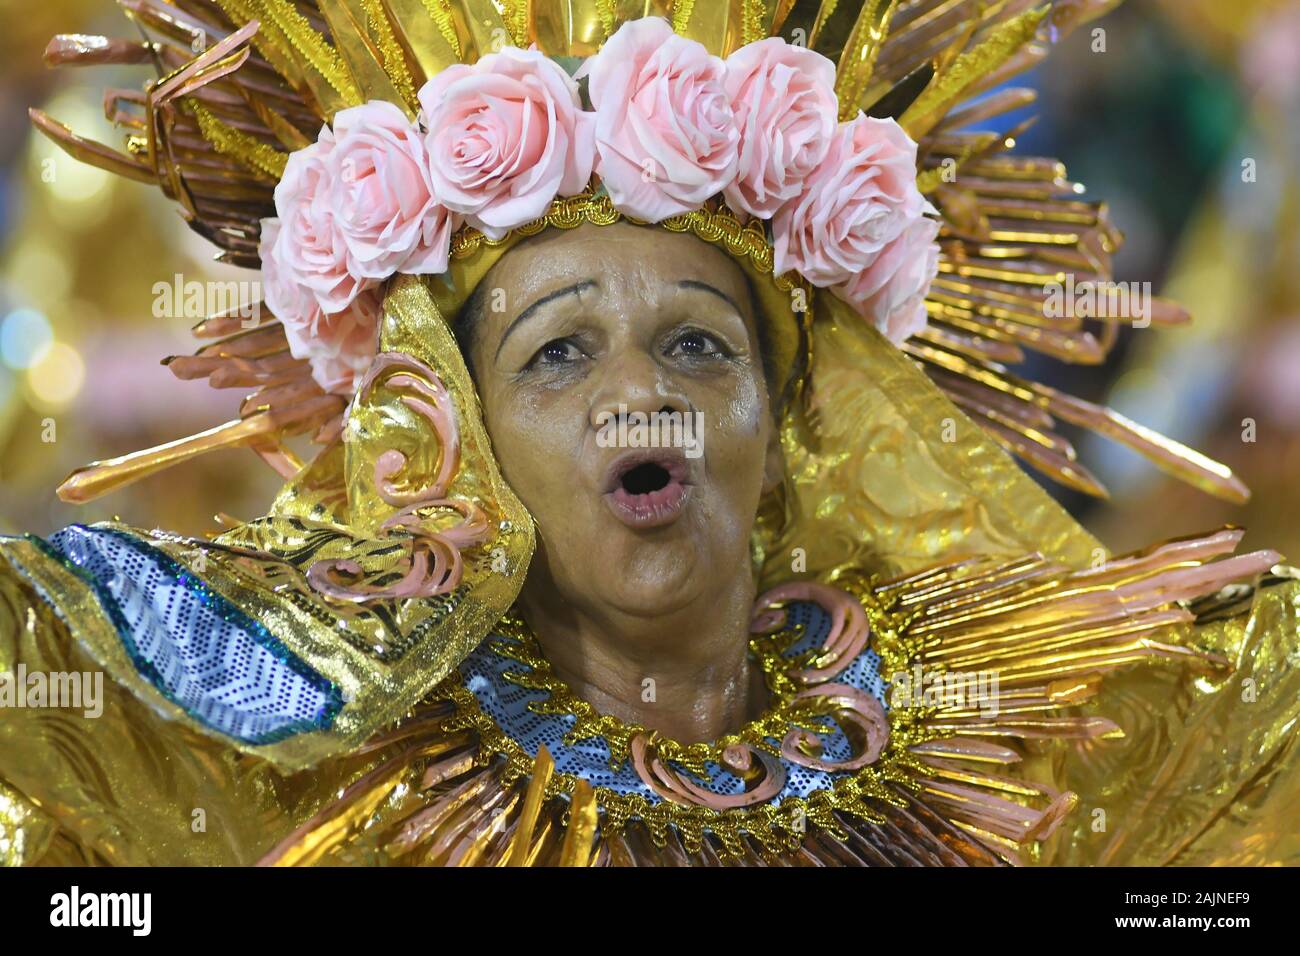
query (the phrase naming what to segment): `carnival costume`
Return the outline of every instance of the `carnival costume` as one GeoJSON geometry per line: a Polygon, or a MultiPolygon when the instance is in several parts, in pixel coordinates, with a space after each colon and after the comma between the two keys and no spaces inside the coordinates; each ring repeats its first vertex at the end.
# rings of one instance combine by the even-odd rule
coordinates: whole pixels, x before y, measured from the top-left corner
{"type": "MultiPolygon", "coordinates": [[[[146,40],[57,36],[46,52],[52,63],[153,65],[159,76],[142,91],[112,90],[107,113],[129,131],[125,154],[88,142],[37,111],[33,122],[77,158],[163,189],[227,262],[261,270],[267,316],[250,330],[238,314],[211,317],[194,331],[209,344],[169,365],[178,376],[251,391],[237,420],[175,443],[80,469],[60,493],[82,501],[207,450],[246,445],[287,479],[267,515],[201,540],[107,523],[0,541],[0,671],[108,673],[102,717],[44,708],[0,708],[0,850],[9,862],[546,865],[1182,863],[1294,861],[1298,845],[1285,808],[1298,790],[1288,731],[1297,714],[1297,585],[1272,551],[1232,557],[1241,532],[1229,528],[1112,559],[1007,454],[1080,491],[1104,493],[1054,426],[1059,419],[1119,440],[1209,493],[1240,501],[1247,492],[1227,469],[1114,413],[1007,371],[1030,350],[1074,362],[1101,362],[1127,316],[1048,307],[1057,286],[1106,283],[1120,234],[1053,160],[1014,155],[1015,134],[968,130],[1034,99],[1006,81],[1043,60],[1054,40],[1116,5],[1110,0],[821,0],[569,0],[136,0],[125,7],[146,40]],[[492,266],[516,243],[543,230],[625,222],[691,234],[728,252],[754,281],[780,377],[786,482],[762,503],[753,537],[758,598],[749,646],[767,681],[770,705],[758,719],[716,742],[683,744],[600,713],[556,678],[515,604],[536,543],[532,519],[501,475],[451,323],[492,266]],[[306,433],[322,447],[303,464],[284,441],[306,433]],[[973,700],[963,692],[975,675],[995,675],[996,690],[973,700]]],[[[1154,324],[1184,321],[1176,304],[1156,302],[1154,324]]]]}

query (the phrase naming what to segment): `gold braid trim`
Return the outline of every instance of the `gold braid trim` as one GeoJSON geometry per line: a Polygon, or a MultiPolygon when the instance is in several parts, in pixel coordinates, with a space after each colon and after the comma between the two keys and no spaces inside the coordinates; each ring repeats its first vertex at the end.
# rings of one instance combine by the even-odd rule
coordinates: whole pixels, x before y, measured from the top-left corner
{"type": "Polygon", "coordinates": [[[383,68],[405,102],[413,106],[418,106],[417,91],[403,52],[392,27],[392,23],[385,11],[381,0],[361,0],[366,14],[368,32],[376,39],[383,61],[383,68]]]}
{"type": "Polygon", "coordinates": [[[768,32],[765,24],[766,6],[764,0],[743,0],[741,28],[741,46],[767,38],[768,32]]]}
{"type": "Polygon", "coordinates": [[[256,0],[264,21],[268,20],[312,69],[316,71],[350,106],[359,104],[364,100],[337,50],[327,42],[321,33],[312,28],[310,23],[289,0],[256,0]]]}
{"type": "MultiPolygon", "coordinates": [[[[820,729],[813,719],[825,713],[810,702],[793,700],[798,688],[786,672],[790,667],[813,668],[819,653],[817,647],[795,658],[782,658],[782,651],[802,637],[802,629],[791,629],[774,635],[750,640],[750,646],[763,671],[775,705],[739,731],[710,742],[683,744],[657,734],[656,751],[662,759],[677,763],[693,773],[705,776],[708,762],[721,763],[723,749],[743,742],[779,757],[780,750],[769,738],[780,738],[792,725],[814,731],[820,729]]],[[[603,714],[572,691],[553,672],[533,634],[523,621],[513,617],[502,620],[490,645],[493,652],[529,667],[529,674],[510,673],[506,678],[521,687],[546,692],[549,699],[534,706],[537,713],[574,716],[577,721],[564,740],[571,745],[593,736],[601,737],[611,749],[610,768],[617,770],[629,759],[632,738],[650,732],[647,728],[603,714]]]]}
{"type": "Polygon", "coordinates": [[[602,29],[606,38],[611,37],[618,27],[617,13],[614,0],[596,0],[596,12],[601,24],[602,29]]]}
{"type": "Polygon", "coordinates": [[[822,0],[814,23],[812,32],[808,39],[808,47],[815,47],[820,37],[821,30],[829,22],[837,7],[837,0],[822,0]]]}
{"type": "Polygon", "coordinates": [[[502,20],[511,39],[512,44],[522,49],[526,49],[529,44],[528,29],[530,0],[502,0],[500,5],[502,20]]]}
{"type": "Polygon", "coordinates": [[[689,23],[696,0],[675,0],[672,11],[672,30],[681,36],[689,23]]]}
{"type": "Polygon", "coordinates": [[[191,101],[191,106],[203,137],[208,142],[221,154],[232,156],[249,169],[276,184],[282,178],[289,155],[274,148],[268,144],[223,122],[196,101],[191,101]]]}
{"type": "MultiPolygon", "coordinates": [[[[743,838],[747,833],[770,852],[798,849],[810,823],[841,840],[848,837],[834,814],[838,813],[881,825],[887,821],[873,802],[904,806],[898,787],[920,792],[922,785],[916,778],[927,769],[908,748],[945,735],[924,726],[936,708],[895,708],[889,711],[890,738],[876,763],[837,778],[832,785],[808,795],[723,811],[665,800],[653,802],[638,794],[621,794],[603,786],[595,788],[604,833],[620,833],[632,817],[643,821],[658,846],[666,842],[669,826],[676,829],[689,853],[699,849],[706,832],[715,835],[728,855],[743,857],[743,838]]],[[[682,744],[655,734],[655,748],[662,758],[703,776],[706,762],[722,763],[722,750],[739,741],[775,754],[780,750],[770,742],[796,727],[825,733],[828,728],[810,722],[827,711],[815,701],[795,701],[797,687],[788,672],[812,665],[818,650],[788,658],[781,653],[802,636],[797,629],[752,638],[750,647],[764,673],[773,701],[767,712],[736,733],[708,743],[682,744]]],[[[530,705],[536,713],[573,715],[577,721],[564,740],[566,744],[598,736],[610,749],[612,770],[627,761],[631,739],[649,730],[599,713],[555,675],[526,623],[511,614],[500,622],[487,649],[529,666],[530,674],[507,674],[514,684],[548,693],[548,698],[530,705]]],[[[530,775],[535,760],[484,711],[456,671],[431,696],[451,701],[456,713],[441,724],[444,731],[474,730],[481,741],[475,762],[485,766],[496,756],[506,759],[502,780],[508,785],[530,775]]],[[[861,601],[873,630],[873,648],[881,658],[883,674],[908,667],[918,651],[920,639],[902,636],[911,616],[896,614],[878,601],[868,580],[854,576],[835,582],[861,601]]],[[[554,772],[543,792],[546,799],[571,797],[579,781],[576,775],[554,772]]]]}
{"type": "MultiPolygon", "coordinates": [[[[253,45],[293,88],[302,92],[303,80],[301,72],[290,48],[279,41],[283,38],[278,35],[273,25],[263,24],[252,39],[253,45]]],[[[251,6],[253,0],[214,0],[222,11],[237,27],[242,27],[251,21],[259,18],[258,12],[251,6]]]]}
{"type": "Polygon", "coordinates": [[[464,56],[459,37],[456,31],[455,24],[448,0],[421,0],[431,20],[448,44],[458,59],[464,56]]]}

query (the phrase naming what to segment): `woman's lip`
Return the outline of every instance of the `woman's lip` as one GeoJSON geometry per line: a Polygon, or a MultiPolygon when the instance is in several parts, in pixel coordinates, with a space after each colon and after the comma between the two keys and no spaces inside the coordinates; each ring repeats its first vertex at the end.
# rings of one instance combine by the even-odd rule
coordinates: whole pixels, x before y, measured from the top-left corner
{"type": "Polygon", "coordinates": [[[672,523],[681,515],[690,496],[692,487],[673,477],[664,487],[644,494],[634,495],[621,486],[603,496],[612,513],[627,526],[637,529],[646,529],[664,526],[672,523]]]}
{"type": "Polygon", "coordinates": [[[606,493],[612,493],[622,488],[622,479],[629,472],[642,465],[651,464],[661,467],[668,474],[670,481],[685,485],[689,485],[690,469],[684,454],[679,450],[664,449],[656,451],[633,451],[618,456],[607,469],[604,486],[606,493]]]}

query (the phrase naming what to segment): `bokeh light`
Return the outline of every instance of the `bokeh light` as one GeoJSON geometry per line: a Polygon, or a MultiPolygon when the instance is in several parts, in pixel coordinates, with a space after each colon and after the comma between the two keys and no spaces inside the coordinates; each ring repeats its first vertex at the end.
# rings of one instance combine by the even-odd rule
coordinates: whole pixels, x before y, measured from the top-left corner
{"type": "Polygon", "coordinates": [[[46,355],[53,342],[53,332],[46,317],[36,310],[24,308],[11,312],[0,321],[0,358],[10,369],[21,370],[31,368],[40,362],[46,355]]]}
{"type": "MultiPolygon", "coordinates": [[[[112,174],[89,164],[78,162],[45,137],[34,137],[31,141],[30,158],[35,167],[33,179],[47,188],[55,201],[50,211],[66,228],[90,228],[100,223],[110,210],[105,200],[112,185],[112,174]]],[[[72,91],[66,91],[51,99],[44,107],[49,114],[70,127],[82,131],[102,126],[103,118],[83,97],[72,91]]]]}
{"type": "Polygon", "coordinates": [[[55,342],[40,361],[29,369],[27,382],[29,391],[38,403],[50,409],[67,405],[80,391],[85,381],[85,366],[81,355],[71,346],[62,342],[55,342]]]}

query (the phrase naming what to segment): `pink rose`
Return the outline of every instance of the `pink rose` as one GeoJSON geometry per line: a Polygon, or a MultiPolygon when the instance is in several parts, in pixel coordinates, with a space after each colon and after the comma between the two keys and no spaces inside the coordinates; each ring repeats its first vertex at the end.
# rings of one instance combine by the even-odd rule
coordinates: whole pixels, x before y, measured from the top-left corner
{"type": "Polygon", "coordinates": [[[923,330],[927,320],[925,299],[938,268],[939,249],[935,241],[940,225],[936,220],[922,217],[911,221],[901,234],[886,246],[865,269],[846,282],[831,289],[833,293],[853,305],[856,311],[870,321],[896,345],[923,330]]]}
{"type": "Polygon", "coordinates": [[[827,287],[845,283],[871,265],[876,256],[920,217],[928,206],[916,186],[916,145],[894,120],[861,116],[839,126],[824,159],[806,180],[801,194],[778,209],[772,221],[775,272],[795,270],[816,286],[827,287]]]}
{"type": "Polygon", "coordinates": [[[333,171],[326,202],[333,213],[346,256],[349,271],[354,277],[381,280],[399,272],[418,274],[439,274],[446,271],[453,223],[451,214],[434,200],[423,136],[398,106],[381,100],[337,112],[333,122],[334,145],[326,162],[333,171]]]}
{"type": "Polygon", "coordinates": [[[771,218],[781,204],[799,195],[806,178],[824,158],[836,128],[838,105],[834,90],[835,66],[829,59],[809,49],[773,37],[743,46],[726,59],[725,88],[740,134],[736,180],[724,190],[729,206],[766,220],[771,218]]]}
{"type": "Polygon", "coordinates": [[[697,208],[728,185],[734,177],[740,136],[724,85],[725,65],[697,42],[675,35],[664,19],[649,17],[624,23],[580,72],[589,76],[589,96],[596,113],[596,168],[617,210],[652,223],[697,208]]]}
{"type": "Polygon", "coordinates": [[[282,309],[291,308],[290,301],[301,294],[288,292],[293,285],[310,294],[320,308],[334,313],[344,308],[372,282],[354,274],[349,269],[347,248],[328,194],[335,171],[328,162],[335,145],[333,135],[328,128],[323,128],[316,143],[290,154],[284,173],[274,192],[278,223],[269,242],[265,228],[262,235],[261,256],[264,270],[271,269],[277,278],[268,282],[269,286],[282,292],[277,305],[274,299],[267,300],[274,311],[283,318],[282,309]]]}
{"type": "Polygon", "coordinates": [[[259,252],[261,263],[261,284],[263,300],[272,313],[283,322],[306,314],[320,307],[310,290],[302,284],[291,266],[276,253],[282,231],[281,219],[268,218],[261,221],[259,252]]]}
{"type": "Polygon", "coordinates": [[[377,288],[367,287],[340,311],[326,314],[310,290],[298,283],[292,274],[286,275],[279,259],[270,251],[278,245],[283,227],[278,219],[263,219],[261,240],[262,268],[262,290],[265,303],[282,324],[291,354],[310,363],[314,379],[327,391],[350,395],[368,367],[376,351],[382,292],[377,288]]]}
{"type": "Polygon", "coordinates": [[[425,84],[419,93],[434,196],[447,208],[462,215],[490,238],[499,239],[512,229],[541,217],[557,195],[576,195],[588,186],[594,160],[592,116],[582,111],[577,85],[560,66],[536,51],[507,48],[469,65],[451,65],[425,84]]]}
{"type": "Polygon", "coordinates": [[[377,353],[378,327],[382,312],[382,292],[378,289],[369,289],[357,297],[349,307],[341,312],[329,314],[317,310],[299,321],[284,324],[291,355],[309,362],[314,380],[327,392],[350,396],[354,393],[377,353]]]}

